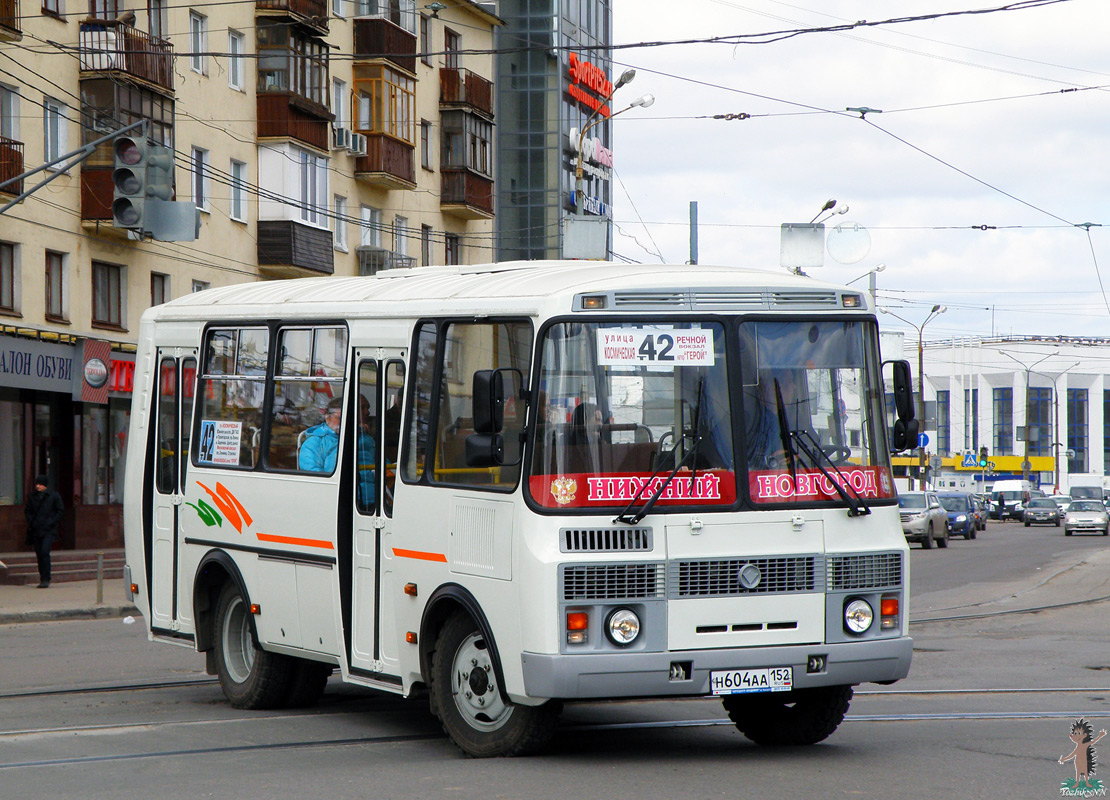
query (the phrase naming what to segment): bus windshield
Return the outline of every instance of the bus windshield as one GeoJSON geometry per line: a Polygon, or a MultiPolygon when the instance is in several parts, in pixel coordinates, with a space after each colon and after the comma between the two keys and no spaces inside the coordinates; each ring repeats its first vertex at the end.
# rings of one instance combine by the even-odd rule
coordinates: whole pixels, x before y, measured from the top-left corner
{"type": "Polygon", "coordinates": [[[895,496],[885,438],[873,327],[856,322],[832,321],[745,322],[733,328],[717,320],[652,321],[560,322],[548,327],[541,343],[536,422],[528,488],[535,503],[550,509],[625,507],[639,495],[641,503],[657,492],[657,507],[728,507],[746,499],[756,504],[844,503],[843,490],[857,500],[895,496]]]}

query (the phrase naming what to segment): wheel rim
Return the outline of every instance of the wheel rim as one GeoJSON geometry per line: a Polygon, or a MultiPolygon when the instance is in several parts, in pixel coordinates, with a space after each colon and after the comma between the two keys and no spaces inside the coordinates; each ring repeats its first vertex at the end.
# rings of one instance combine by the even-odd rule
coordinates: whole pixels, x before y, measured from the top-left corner
{"type": "Polygon", "coordinates": [[[249,678],[254,663],[255,655],[246,606],[241,597],[236,597],[229,605],[223,620],[221,635],[224,665],[230,678],[237,683],[243,683],[249,678]]]}
{"type": "Polygon", "coordinates": [[[452,695],[457,709],[471,727],[483,731],[493,731],[504,725],[512,714],[513,709],[503,701],[496,680],[493,664],[483,639],[478,633],[472,633],[458,647],[452,663],[452,695]]]}

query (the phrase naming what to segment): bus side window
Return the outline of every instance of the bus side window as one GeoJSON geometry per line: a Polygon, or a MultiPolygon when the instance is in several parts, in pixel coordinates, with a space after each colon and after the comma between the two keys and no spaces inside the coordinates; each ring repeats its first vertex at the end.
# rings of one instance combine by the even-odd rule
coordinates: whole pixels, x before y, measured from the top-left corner
{"type": "Polygon", "coordinates": [[[355,500],[360,513],[370,515],[376,512],[378,461],[379,443],[381,439],[379,417],[377,410],[379,364],[375,361],[361,361],[358,368],[358,389],[356,401],[359,407],[355,410],[355,500]]]}
{"type": "Polygon", "coordinates": [[[394,485],[395,486],[399,454],[402,405],[405,371],[405,363],[398,361],[390,361],[386,368],[385,375],[385,409],[382,415],[383,421],[383,442],[379,450],[379,462],[383,471],[382,482],[384,489],[382,499],[383,509],[387,515],[392,515],[394,485]]]}

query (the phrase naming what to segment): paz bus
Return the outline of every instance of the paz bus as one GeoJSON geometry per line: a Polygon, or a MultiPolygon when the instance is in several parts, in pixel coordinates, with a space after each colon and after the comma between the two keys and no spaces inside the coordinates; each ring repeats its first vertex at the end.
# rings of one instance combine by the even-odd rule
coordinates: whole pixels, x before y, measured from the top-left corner
{"type": "Polygon", "coordinates": [[[148,310],[141,319],[126,479],[125,530],[128,586],[154,640],[196,648],[233,706],[250,710],[315,703],[330,676],[385,692],[426,698],[451,740],[473,757],[534,753],[553,735],[563,703],[612,698],[718,697],[740,733],[761,744],[816,744],[838,728],[858,683],[899,681],[910,669],[908,553],[898,514],[889,453],[916,440],[908,364],[894,361],[890,428],[874,311],[867,294],[794,275],[727,267],[647,266],[573,261],[398,269],[370,276],[249,283],[195,293],[148,310]]]}

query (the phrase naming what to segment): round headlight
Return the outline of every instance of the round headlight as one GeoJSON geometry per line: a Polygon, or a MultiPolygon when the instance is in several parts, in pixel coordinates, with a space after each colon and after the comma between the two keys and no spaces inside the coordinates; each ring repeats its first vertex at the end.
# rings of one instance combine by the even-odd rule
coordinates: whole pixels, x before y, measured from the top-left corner
{"type": "Polygon", "coordinates": [[[639,635],[641,626],[639,617],[631,610],[626,608],[614,610],[608,617],[606,624],[606,633],[611,642],[619,646],[626,646],[632,643],[639,635]]]}
{"type": "Polygon", "coordinates": [[[874,612],[869,603],[861,599],[855,599],[848,604],[845,609],[845,625],[850,632],[861,634],[868,630],[872,624],[874,617],[874,612]]]}

